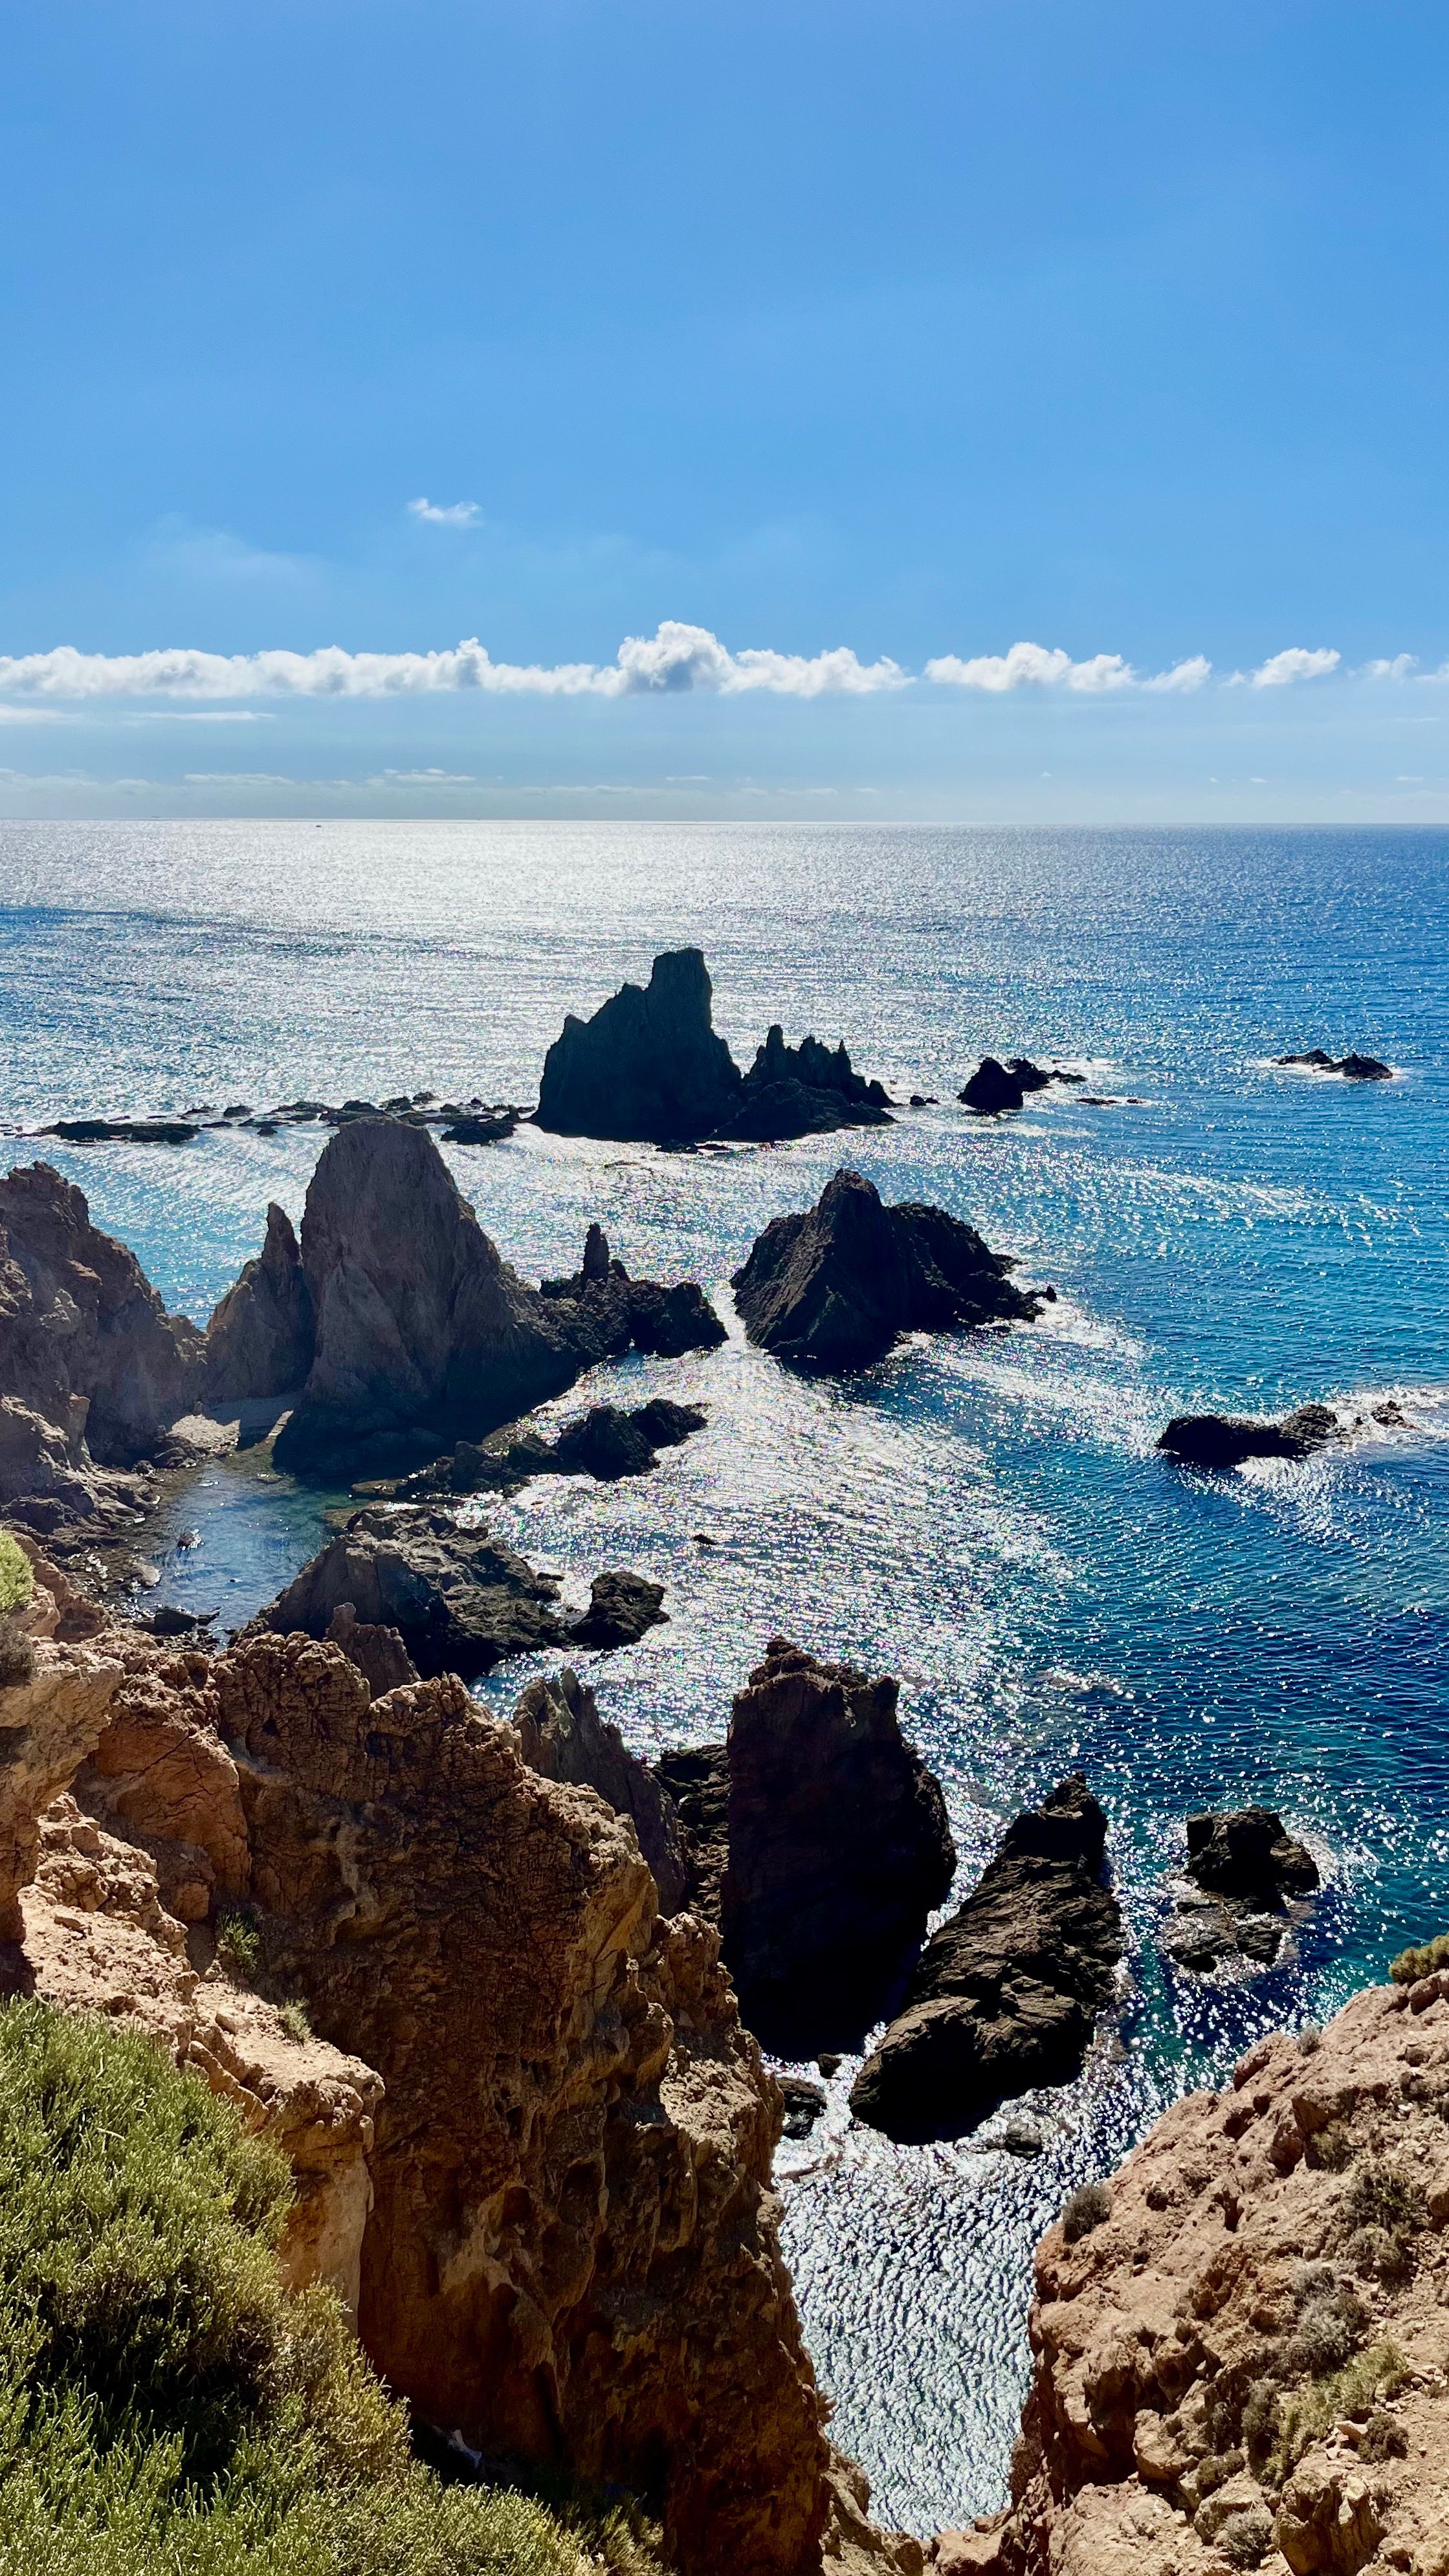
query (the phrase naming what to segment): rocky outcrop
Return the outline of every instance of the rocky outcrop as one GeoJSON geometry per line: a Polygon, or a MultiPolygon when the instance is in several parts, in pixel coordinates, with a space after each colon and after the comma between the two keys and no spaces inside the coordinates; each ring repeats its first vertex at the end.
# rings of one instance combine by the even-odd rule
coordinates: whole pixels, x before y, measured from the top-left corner
{"type": "Polygon", "coordinates": [[[1163,1929],[1159,1946],[1181,1966],[1201,1972],[1235,1955],[1262,1965],[1276,1960],[1288,1929],[1288,1905],[1312,1894],[1321,1883],[1318,1867],[1307,1847],[1289,1835],[1279,1814],[1259,1806],[1227,1814],[1206,1812],[1187,1818],[1185,1876],[1193,1888],[1179,1897],[1163,1929]]]}
{"type": "Polygon", "coordinates": [[[460,1443],[457,1449],[408,1477],[363,1489],[401,1501],[441,1495],[464,1496],[486,1491],[511,1493],[538,1476],[587,1475],[598,1481],[618,1481],[648,1473],[657,1465],[659,1450],[679,1445],[705,1426],[707,1415],[701,1407],[679,1405],[666,1398],[655,1398],[632,1410],[603,1404],[564,1425],[552,1439],[540,1431],[500,1434],[481,1444],[460,1443]]]}
{"type": "Polygon", "coordinates": [[[813,1210],[772,1220],[731,1282],[749,1339],[803,1370],[835,1372],[862,1366],[882,1356],[905,1331],[958,1329],[996,1321],[1031,1320],[1040,1312],[1040,1300],[1010,1283],[1011,1259],[993,1252],[975,1230],[936,1208],[912,1205],[884,1206],[874,1185],[853,1171],[838,1170],[813,1210]]]}
{"type": "Polygon", "coordinates": [[[597,1342],[600,1355],[619,1356],[632,1349],[654,1356],[673,1357],[716,1347],[726,1339],[725,1329],[699,1284],[687,1280],[666,1288],[655,1282],[633,1280],[621,1261],[611,1256],[607,1237],[597,1224],[589,1225],[580,1272],[570,1277],[540,1283],[543,1298],[562,1301],[576,1309],[585,1329],[597,1342]]]}
{"type": "Polygon", "coordinates": [[[37,1490],[25,1478],[36,1474],[51,1480],[43,1489],[63,1494],[67,1476],[78,1478],[74,1507],[85,1508],[89,1465],[125,1470],[150,1453],[171,1423],[194,1401],[200,1379],[201,1336],[185,1318],[169,1316],[128,1249],[92,1225],[84,1193],[39,1162],[0,1179],[0,1403],[5,1411],[0,1460],[8,1485],[0,1500],[37,1490]]]}
{"type": "Polygon", "coordinates": [[[958,1094],[960,1101],[977,1115],[992,1115],[1021,1109],[1026,1095],[1040,1092],[1055,1084],[1084,1084],[1085,1076],[1056,1067],[1045,1068],[1022,1056],[1004,1064],[993,1056],[986,1056],[958,1094]]]}
{"type": "Polygon", "coordinates": [[[677,1749],[663,1754],[651,1769],[678,1816],[683,1837],[686,1876],[685,1901],[690,1911],[718,1928],[722,1921],[724,1875],[728,1866],[730,1781],[728,1748],[721,1742],[677,1749]]]}
{"type": "Polygon", "coordinates": [[[556,1133],[654,1143],[689,1142],[710,1135],[729,1119],[742,1082],[727,1045],[712,1028],[712,987],[701,951],[688,948],[656,957],[647,989],[627,983],[585,1023],[570,1015],[545,1060],[535,1123],[556,1133]]]}
{"type": "Polygon", "coordinates": [[[524,1760],[542,1776],[593,1790],[633,1824],[640,1849],[653,1874],[662,1913],[672,1916],[685,1903],[687,1868],[679,1817],[671,1799],[647,1766],[627,1751],[618,1729],[600,1717],[594,1693],[567,1667],[559,1673],[531,1681],[515,1705],[514,1720],[524,1760]]]}
{"type": "Polygon", "coordinates": [[[1334,1059],[1319,1047],[1302,1053],[1286,1054],[1274,1060],[1278,1066],[1302,1068],[1338,1075],[1351,1080],[1368,1081],[1393,1079],[1393,1068],[1384,1061],[1353,1051],[1338,1059],[1334,1059]]]}
{"type": "Polygon", "coordinates": [[[855,2082],[850,2104],[857,2117],[903,2143],[959,2137],[1014,2095],[1071,2080],[1079,2071],[1098,2015],[1111,1998],[1123,1944],[1119,1907],[1102,1878],[1107,1818],[1076,1774],[1013,1823],[975,1890],[929,1941],[910,1980],[902,2010],[855,2082]]]}
{"type": "Polygon", "coordinates": [[[1174,1418],[1160,1436],[1157,1447],[1182,1463],[1205,1471],[1226,1471],[1255,1456],[1300,1461],[1348,1435],[1337,1415],[1326,1406],[1309,1404],[1276,1422],[1209,1414],[1174,1418]]]}
{"type": "Polygon", "coordinates": [[[1429,2572],[1449,2563],[1449,2333],[1444,2305],[1449,2217],[1449,2007],[1441,1974],[1411,1986],[1363,1992],[1321,2033],[1266,2038],[1248,2052],[1221,2093],[1197,2093],[1176,2104],[1106,2186],[1076,2197],[1039,2247],[1031,2331],[1034,2364],[1009,2518],[983,2539],[976,2565],[1010,2576],[1188,2576],[1260,2566],[1271,2576],[1355,2576],[1362,2567],[1429,2572]]]}
{"type": "Polygon", "coordinates": [[[212,1314],[206,1336],[206,1390],[212,1404],[275,1397],[298,1392],[310,1374],[315,1353],[315,1318],[295,1232],[285,1212],[274,1203],[268,1206],[265,1241],[261,1254],[248,1263],[212,1314]]]}
{"type": "Polygon", "coordinates": [[[795,1049],[786,1046],[781,1025],[774,1024],[744,1080],[736,1107],[718,1133],[732,1141],[775,1142],[857,1126],[890,1124],[890,1100],[882,1085],[856,1074],[843,1043],[831,1051],[810,1034],[795,1049]]]}
{"type": "Polygon", "coordinates": [[[376,2203],[364,2243],[360,2319],[369,2354],[425,2421],[457,2430],[473,2448],[553,2463],[646,2493],[663,2516],[666,2555],[688,2575],[797,2576],[819,2564],[826,2458],[817,2399],[775,2242],[769,2171],[779,2107],[718,1965],[716,1936],[687,1918],[663,1925],[632,1828],[589,1793],[537,1777],[521,1759],[513,1728],[482,1716],[453,1679],[424,1683],[373,1701],[343,1658],[295,1639],[257,1638],[215,1666],[224,1734],[236,1749],[250,1826],[253,1904],[269,1970],[305,1992],[315,2026],[377,2067],[386,2083],[373,2162],[376,2203]]]}
{"type": "Polygon", "coordinates": [[[939,1785],[899,1730],[897,1681],[826,1663],[777,1637],[733,1704],[727,1747],[729,1772],[728,1855],[720,1902],[725,1954],[747,2023],[771,2049],[792,2058],[859,2044],[904,1979],[932,1911],[949,1893],[956,1857],[939,1785]]]}
{"type": "Polygon", "coordinates": [[[668,1618],[663,1609],[664,1587],[629,1570],[608,1570],[592,1578],[589,1606],[568,1632],[574,1644],[605,1651],[634,1644],[652,1627],[668,1618]]]}

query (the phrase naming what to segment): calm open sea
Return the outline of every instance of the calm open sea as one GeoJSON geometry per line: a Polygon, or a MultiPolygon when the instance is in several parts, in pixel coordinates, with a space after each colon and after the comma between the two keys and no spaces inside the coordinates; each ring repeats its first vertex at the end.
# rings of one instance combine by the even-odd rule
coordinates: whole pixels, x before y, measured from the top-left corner
{"type": "MultiPolygon", "coordinates": [[[[1226,2067],[1259,2026],[1329,2013],[1403,1943],[1449,1924],[1449,1342],[1449,834],[1429,832],[1103,834],[899,829],[215,824],[0,827],[0,1119],[26,1129],[58,1114],[416,1091],[528,1100],[566,1009],[585,1013],[662,947],[700,943],[715,979],[716,1021],[745,1062],[770,1021],[846,1043],[865,1072],[942,1100],[884,1132],[717,1158],[520,1135],[451,1159],[490,1233],[528,1276],[572,1266],[591,1216],[641,1274],[700,1276],[728,1311],[727,1279],[767,1217],[810,1202],[839,1160],[970,1219],[1061,1296],[1037,1328],[912,1345],[844,1385],[801,1385],[741,1342],[680,1363],[625,1362],[609,1385],[704,1401],[710,1428],[632,1486],[546,1482],[494,1514],[495,1526],[580,1584],[600,1564],[630,1564],[668,1582],[670,1624],[589,1675],[639,1751],[722,1734],[731,1695],[774,1631],[902,1676],[904,1722],[945,1783],[968,1885],[1015,1808],[1079,1765],[1105,1804],[1133,1943],[1129,1992],[1080,2085],[1037,2104],[1039,2154],[982,2144],[899,2151],[847,2124],[841,2074],[823,2130],[781,2156],[787,2241],[815,2361],[886,2516],[925,2532],[999,2502],[1024,2376],[1030,2245],[1071,2185],[1110,2164],[1173,2093],[1226,2067]],[[1318,1851],[1329,1884],[1291,1960],[1247,1986],[1201,1986],[1166,1975],[1153,1947],[1166,1873],[1195,1806],[1270,1801],[1318,1851]],[[1171,1412],[1392,1393],[1416,1426],[1298,1467],[1264,1463],[1215,1484],[1181,1477],[1153,1449],[1171,1412]],[[1120,1106],[1054,1093],[1005,1122],[971,1122],[953,1096],[983,1050],[1063,1057],[1120,1106]],[[1316,1044],[1386,1056],[1402,1078],[1363,1087],[1273,1070],[1272,1055],[1316,1044]]],[[[97,1220],[133,1244],[167,1301],[202,1319],[260,1238],[268,1198],[299,1214],[318,1138],[206,1137],[184,1150],[35,1148],[87,1188],[97,1220]]],[[[165,1561],[166,1595],[239,1621],[315,1545],[317,1505],[250,1463],[209,1468],[177,1515],[201,1543],[165,1561]]],[[[526,1675],[516,1666],[487,1695],[505,1707],[526,1675]]]]}

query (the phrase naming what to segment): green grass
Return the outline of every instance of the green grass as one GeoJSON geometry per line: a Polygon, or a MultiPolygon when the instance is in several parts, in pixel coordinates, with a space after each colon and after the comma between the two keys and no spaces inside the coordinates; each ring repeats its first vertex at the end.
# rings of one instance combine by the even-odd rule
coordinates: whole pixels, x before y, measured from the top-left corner
{"type": "Polygon", "coordinates": [[[13,1537],[6,1531],[0,1529],[0,1616],[5,1616],[23,1607],[30,1600],[33,1589],[33,1575],[29,1561],[13,1537]]]}
{"type": "Polygon", "coordinates": [[[624,2576],[659,2576],[655,2563],[622,2517],[566,2519],[522,2495],[439,2481],[413,2458],[405,2417],[368,2368],[331,2293],[286,2294],[274,2254],[291,2194],[287,2166],[272,2149],[245,2134],[232,2111],[142,2037],[21,2000],[0,2011],[0,2576],[577,2576],[598,2565],[624,2576]]]}

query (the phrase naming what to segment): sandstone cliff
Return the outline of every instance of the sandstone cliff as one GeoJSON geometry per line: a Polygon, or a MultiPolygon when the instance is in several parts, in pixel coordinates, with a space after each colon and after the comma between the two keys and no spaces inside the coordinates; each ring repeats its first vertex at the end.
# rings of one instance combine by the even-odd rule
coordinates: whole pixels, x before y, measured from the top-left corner
{"type": "Polygon", "coordinates": [[[1443,2576],[1449,2553],[1449,1976],[1433,1972],[1414,1985],[1363,1992],[1323,2033],[1267,2038],[1246,2054],[1221,2094],[1192,2094],[1172,2108],[1109,2184],[1078,2196],[1039,2248],[1031,2334],[1035,2368],[1014,2475],[1016,2502],[1003,2525],[938,2544],[942,2570],[990,2569],[1004,2576],[1222,2576],[1250,2566],[1278,2576],[1356,2576],[1359,2569],[1443,2576]]]}

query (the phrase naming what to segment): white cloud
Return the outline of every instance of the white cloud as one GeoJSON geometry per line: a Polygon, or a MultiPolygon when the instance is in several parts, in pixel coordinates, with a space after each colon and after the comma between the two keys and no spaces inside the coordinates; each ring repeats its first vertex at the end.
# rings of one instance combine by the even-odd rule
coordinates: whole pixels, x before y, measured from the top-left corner
{"type": "Polygon", "coordinates": [[[1375,658],[1364,665],[1358,676],[1381,680],[1400,681],[1408,677],[1417,667],[1417,657],[1406,652],[1389,658],[1375,658]]]}
{"type": "Polygon", "coordinates": [[[365,780],[364,784],[371,787],[391,787],[403,784],[417,784],[431,786],[446,784],[476,784],[472,773],[451,773],[437,767],[403,770],[391,767],[365,780]]]}
{"type": "Polygon", "coordinates": [[[1142,679],[1122,655],[1102,653],[1076,662],[1062,648],[1045,648],[1030,642],[1017,642],[1003,655],[984,655],[965,660],[952,654],[927,661],[924,676],[933,683],[998,694],[1022,687],[1061,687],[1077,693],[1100,694],[1138,688],[1159,692],[1189,692],[1203,685],[1211,671],[1211,662],[1199,654],[1165,672],[1142,679]]]}
{"type": "Polygon", "coordinates": [[[478,503],[465,501],[447,505],[434,504],[424,496],[408,501],[407,508],[410,515],[423,522],[434,525],[454,527],[469,527],[477,524],[481,515],[478,503]]]}
{"type": "Polygon", "coordinates": [[[1192,693],[1206,684],[1213,666],[1208,658],[1199,654],[1183,660],[1169,669],[1139,683],[1145,690],[1162,693],[1192,693]]]}
{"type": "Polygon", "coordinates": [[[1341,660],[1340,652],[1331,648],[1313,649],[1298,647],[1284,650],[1266,660],[1249,675],[1252,686],[1260,688],[1289,685],[1299,680],[1325,676],[1337,669],[1341,660]]]}
{"type": "Polygon", "coordinates": [[[0,724],[30,724],[62,721],[60,710],[45,707],[19,707],[0,703],[0,724]]]}
{"type": "Polygon", "coordinates": [[[728,694],[761,690],[784,695],[860,694],[907,685],[910,675],[887,658],[864,666],[847,647],[808,657],[747,649],[734,656],[707,629],[666,620],[651,639],[626,637],[613,664],[568,663],[551,666],[496,663],[476,639],[426,653],[355,653],[333,645],[304,654],[281,649],[231,656],[178,647],[128,655],[85,654],[67,645],[40,654],[0,658],[0,693],[42,699],[123,698],[173,696],[230,700],[263,696],[372,698],[475,690],[495,694],[624,696],[702,690],[728,694]]]}

